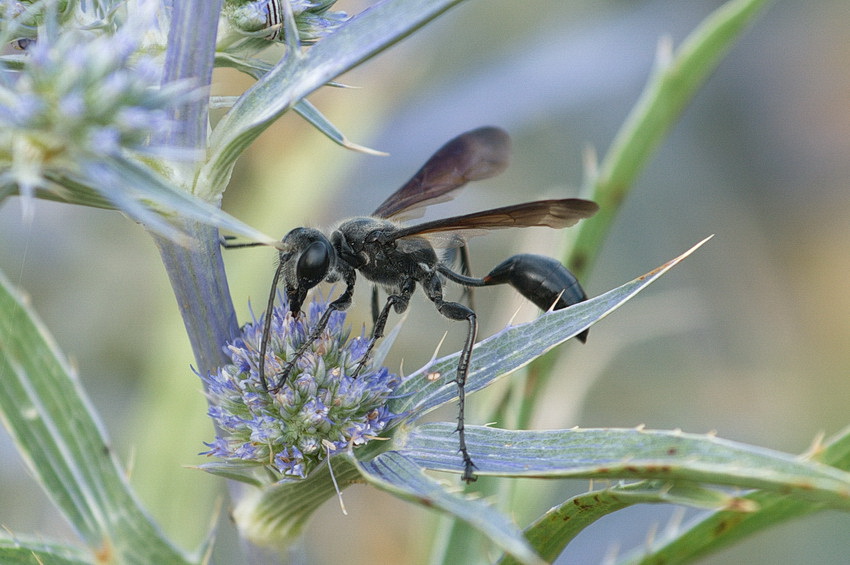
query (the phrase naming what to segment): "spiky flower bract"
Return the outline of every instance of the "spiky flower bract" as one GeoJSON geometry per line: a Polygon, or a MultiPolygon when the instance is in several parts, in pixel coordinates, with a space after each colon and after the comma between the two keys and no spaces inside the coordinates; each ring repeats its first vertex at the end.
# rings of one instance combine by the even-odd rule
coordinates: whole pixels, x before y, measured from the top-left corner
{"type": "MultiPolygon", "coordinates": [[[[204,454],[242,465],[253,465],[270,473],[260,475],[263,481],[305,477],[330,454],[348,447],[362,445],[381,432],[395,416],[385,407],[400,379],[383,367],[365,366],[355,378],[351,376],[366,351],[368,338],[361,336],[350,339],[343,311],[332,314],[327,327],[298,360],[286,381],[276,390],[267,393],[259,379],[259,354],[264,322],[263,318],[243,326],[242,335],[226,346],[226,351],[233,362],[204,377],[210,406],[209,413],[220,432],[204,454]]],[[[286,302],[273,309],[270,339],[265,365],[265,375],[273,390],[277,384],[275,375],[305,340],[327,307],[327,301],[312,301],[306,311],[296,318],[289,312],[286,302]]]]}
{"type": "Polygon", "coordinates": [[[281,42],[285,41],[284,24],[285,13],[283,2],[288,1],[300,43],[309,45],[313,43],[337,29],[348,17],[344,12],[330,10],[337,0],[226,0],[222,9],[222,18],[229,26],[222,35],[219,46],[228,45],[233,41],[227,38],[232,35],[244,38],[261,38],[268,41],[281,42]]]}

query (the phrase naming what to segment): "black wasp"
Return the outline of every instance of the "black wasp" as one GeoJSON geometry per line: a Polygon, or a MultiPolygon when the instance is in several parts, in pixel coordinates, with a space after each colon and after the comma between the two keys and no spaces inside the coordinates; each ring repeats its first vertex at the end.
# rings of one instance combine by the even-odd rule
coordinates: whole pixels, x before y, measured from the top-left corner
{"type": "MultiPolygon", "coordinates": [[[[455,272],[447,259],[438,257],[435,247],[461,247],[461,259],[465,251],[463,236],[477,231],[516,227],[542,226],[564,228],[592,215],[599,209],[596,203],[580,199],[561,199],[530,202],[406,226],[395,221],[419,208],[449,199],[452,192],[471,181],[489,178],[501,173],[507,166],[510,144],[507,133],[495,127],[483,127],[458,136],[439,149],[407,183],[383,202],[371,216],[356,217],[341,222],[328,237],[316,229],[304,227],[295,228],[284,237],[280,245],[279,265],[275,273],[269,298],[260,350],[259,380],[267,391],[275,392],[282,387],[296,362],[323,331],[334,311],[347,309],[351,305],[357,271],[372,282],[383,287],[390,296],[379,311],[377,299],[373,299],[374,325],[366,352],[355,370],[354,377],[363,368],[377,340],[381,339],[391,308],[400,313],[405,311],[418,283],[439,312],[448,319],[468,322],[468,332],[459,360],[455,379],[459,398],[458,432],[460,453],[464,461],[463,481],[475,481],[474,465],[466,446],[464,428],[464,387],[478,327],[476,313],[464,304],[443,300],[443,284],[446,279],[466,287],[480,287],[508,283],[543,310],[564,308],[587,299],[575,276],[556,260],[542,255],[521,254],[508,258],[482,279],[455,272]],[[278,373],[269,381],[265,374],[265,357],[270,337],[271,313],[277,286],[282,275],[292,316],[298,316],[309,290],[323,281],[343,281],[346,289],[328,307],[309,336],[278,373]]],[[[226,247],[245,247],[253,244],[226,244],[226,247]]],[[[585,342],[586,331],[576,337],[585,342]]]]}

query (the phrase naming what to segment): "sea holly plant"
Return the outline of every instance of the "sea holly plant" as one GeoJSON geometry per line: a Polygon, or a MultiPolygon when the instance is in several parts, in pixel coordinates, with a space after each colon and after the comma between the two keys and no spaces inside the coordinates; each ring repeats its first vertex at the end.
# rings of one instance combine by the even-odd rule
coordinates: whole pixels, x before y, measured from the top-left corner
{"type": "MultiPolygon", "coordinates": [[[[435,360],[403,379],[374,364],[355,378],[351,377],[369,342],[363,335],[350,339],[343,312],[334,312],[330,323],[297,365],[297,369],[278,391],[265,391],[259,376],[259,346],[263,325],[261,320],[243,326],[242,335],[227,347],[233,362],[204,377],[211,413],[220,433],[205,454],[224,460],[201,466],[206,470],[262,488],[233,512],[241,528],[262,543],[287,544],[302,530],[311,512],[341,488],[364,480],[400,496],[454,513],[494,539],[503,549],[525,560],[535,560],[518,528],[488,506],[453,493],[424,475],[429,468],[459,473],[463,467],[452,428],[422,425],[417,420],[437,407],[458,400],[453,381],[439,376],[454,374],[458,353],[435,360]],[[311,486],[310,504],[286,504],[309,476],[324,488],[311,486]]],[[[513,372],[610,313],[696,249],[698,245],[660,268],[618,288],[567,310],[548,313],[534,323],[509,327],[476,346],[466,389],[472,393],[513,372]]],[[[563,469],[542,454],[530,457],[526,449],[511,453],[499,439],[503,429],[474,428],[475,462],[481,474],[516,476],[558,475],[563,469]]],[[[293,318],[286,303],[272,311],[270,374],[303,343],[328,305],[324,302],[312,302],[305,317],[293,318]]],[[[536,443],[519,432],[511,441],[519,446],[536,443]]],[[[561,438],[566,441],[575,432],[564,429],[561,438]]]]}
{"type": "MultiPolygon", "coordinates": [[[[612,480],[605,488],[563,501],[529,524],[518,524],[486,499],[461,494],[457,478],[462,469],[453,422],[423,423],[422,416],[457,399],[450,379],[458,354],[447,355],[402,378],[384,367],[378,354],[355,380],[347,373],[363,354],[364,336],[353,336],[340,312],[304,359],[306,369],[269,395],[258,383],[258,333],[265,315],[274,319],[269,371],[305,332],[324,306],[314,301],[297,321],[280,306],[239,329],[221,259],[218,229],[255,241],[274,241],[219,209],[236,160],[256,137],[291,109],[336,143],[358,149],[304,97],[459,5],[462,0],[384,0],[348,17],[327,0],[307,1],[3,0],[0,4],[0,41],[11,48],[0,57],[0,201],[18,195],[25,215],[32,215],[34,197],[118,210],[150,231],[174,288],[214,424],[203,470],[248,486],[232,500],[232,515],[244,540],[282,550],[296,541],[316,508],[354,482],[366,482],[399,498],[434,509],[455,520],[449,541],[434,541],[434,561],[468,557],[470,529],[484,535],[508,562],[537,563],[554,560],[577,534],[598,518],[633,504],[671,503],[710,510],[703,520],[648,549],[647,561],[681,561],[700,556],[768,526],[825,508],[848,510],[848,432],[797,457],[704,435],[645,429],[524,430],[536,398],[525,398],[516,428],[467,426],[467,442],[480,476],[542,478],[588,478],[612,480]],[[253,86],[236,98],[212,99],[208,90],[214,65],[235,68],[256,80],[253,86]],[[211,106],[227,109],[212,128],[208,112],[211,106]],[[283,46],[276,61],[268,57],[268,46],[283,46]]],[[[23,293],[0,274],[0,415],[31,473],[78,535],[77,545],[9,532],[0,533],[1,560],[13,563],[201,563],[208,558],[207,544],[188,553],[174,546],[134,496],[97,415],[75,375],[23,293]]],[[[590,265],[630,185],[694,94],[767,1],[731,0],[712,13],[677,49],[663,48],[643,95],[599,165],[588,173],[585,193],[602,206],[600,214],[583,224],[567,262],[580,276],[590,265]]],[[[531,364],[546,368],[540,356],[598,321],[681,261],[691,250],[656,270],[571,308],[545,314],[533,322],[510,327],[476,345],[466,391],[472,393],[531,364]]]]}

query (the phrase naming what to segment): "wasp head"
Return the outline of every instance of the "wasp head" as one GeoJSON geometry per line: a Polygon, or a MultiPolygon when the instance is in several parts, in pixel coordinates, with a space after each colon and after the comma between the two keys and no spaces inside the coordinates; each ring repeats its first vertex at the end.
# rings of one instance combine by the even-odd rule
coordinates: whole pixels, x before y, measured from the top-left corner
{"type": "Polygon", "coordinates": [[[300,227],[292,230],[282,240],[282,250],[280,254],[280,266],[283,274],[284,284],[289,302],[291,314],[295,315],[299,313],[308,291],[324,280],[332,276],[335,264],[336,254],[332,245],[325,235],[313,228],[300,227]]]}

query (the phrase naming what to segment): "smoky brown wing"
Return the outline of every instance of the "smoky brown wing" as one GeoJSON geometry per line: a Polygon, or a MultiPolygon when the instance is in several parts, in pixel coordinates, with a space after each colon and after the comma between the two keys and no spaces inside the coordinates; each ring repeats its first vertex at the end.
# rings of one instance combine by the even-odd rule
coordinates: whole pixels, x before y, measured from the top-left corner
{"type": "Polygon", "coordinates": [[[558,229],[572,226],[582,219],[590,217],[598,211],[599,207],[595,202],[581,199],[558,199],[531,202],[513,205],[460,216],[426,222],[416,225],[399,229],[393,233],[393,239],[439,232],[462,232],[466,230],[487,230],[517,227],[531,227],[540,226],[558,229]]]}
{"type": "Polygon", "coordinates": [[[495,127],[483,127],[465,133],[451,140],[438,150],[408,182],[383,202],[372,215],[382,218],[397,217],[401,215],[416,216],[409,213],[414,209],[449,200],[452,196],[451,192],[471,181],[489,178],[500,173],[507,167],[510,150],[510,140],[507,132],[495,127]]]}

